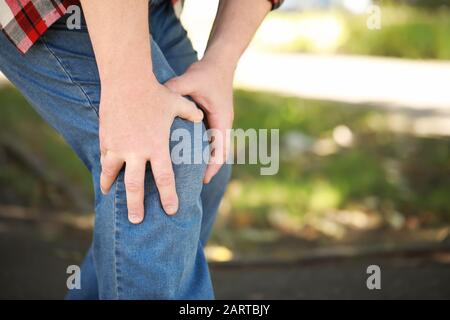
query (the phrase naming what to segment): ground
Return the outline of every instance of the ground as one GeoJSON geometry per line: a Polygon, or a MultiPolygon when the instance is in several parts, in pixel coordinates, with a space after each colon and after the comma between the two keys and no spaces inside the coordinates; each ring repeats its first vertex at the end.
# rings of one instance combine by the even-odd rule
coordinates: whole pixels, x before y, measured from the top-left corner
{"type": "MultiPolygon", "coordinates": [[[[257,262],[240,261],[224,263],[211,263],[211,270],[217,298],[222,299],[396,299],[450,299],[450,248],[447,246],[404,252],[373,253],[361,255],[357,254],[337,257],[330,254],[305,257],[289,261],[273,259],[257,262]],[[381,290],[368,290],[366,286],[367,274],[367,267],[374,264],[381,267],[381,290]]],[[[60,299],[64,297],[67,276],[66,269],[68,265],[79,264],[91,238],[89,228],[83,228],[82,223],[76,228],[63,225],[55,225],[56,221],[33,219],[21,219],[19,215],[7,217],[3,214],[0,219],[0,299],[60,299]]]]}
{"type": "Polygon", "coordinates": [[[311,262],[299,262],[295,264],[282,264],[267,266],[229,267],[217,265],[212,267],[212,272],[217,294],[217,298],[222,299],[450,299],[450,270],[449,251],[432,255],[427,253],[410,256],[378,256],[345,258],[341,260],[327,260],[311,262]],[[369,276],[366,272],[368,266],[373,264],[381,266],[381,290],[369,290],[365,284],[369,276]],[[438,258],[446,256],[447,262],[444,262],[438,258]]]}

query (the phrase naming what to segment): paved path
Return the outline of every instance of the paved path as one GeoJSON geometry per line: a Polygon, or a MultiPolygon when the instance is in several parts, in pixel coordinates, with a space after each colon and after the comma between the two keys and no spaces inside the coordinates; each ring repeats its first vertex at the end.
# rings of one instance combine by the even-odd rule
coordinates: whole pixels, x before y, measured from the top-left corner
{"type": "Polygon", "coordinates": [[[399,59],[358,56],[324,55],[292,54],[274,54],[249,51],[242,59],[236,75],[236,85],[239,87],[277,92],[295,96],[355,103],[372,103],[378,105],[404,107],[414,109],[431,109],[450,114],[450,62],[428,62],[399,59]]]}

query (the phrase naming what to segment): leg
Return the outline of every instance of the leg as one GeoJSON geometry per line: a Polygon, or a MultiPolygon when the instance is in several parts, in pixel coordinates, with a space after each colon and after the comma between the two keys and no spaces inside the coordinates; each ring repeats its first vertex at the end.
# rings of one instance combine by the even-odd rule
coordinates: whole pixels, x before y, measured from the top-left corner
{"type": "MultiPolygon", "coordinates": [[[[176,16],[169,2],[163,2],[161,3],[152,5],[150,16],[152,35],[155,41],[158,45],[163,53],[167,61],[177,75],[181,75],[192,64],[197,61],[197,54],[193,48],[185,30],[176,16]]],[[[203,213],[202,223],[200,233],[201,244],[205,245],[211,231],[216,215],[218,207],[222,198],[231,173],[231,165],[225,165],[213,180],[208,185],[204,185],[201,194],[203,213]]],[[[75,299],[95,299],[98,290],[92,282],[82,285],[83,288],[88,288],[88,290],[74,291],[69,292],[68,298],[75,299]]],[[[83,272],[86,276],[82,279],[95,279],[95,270],[92,249],[90,249],[82,266],[83,272]]]]}
{"type": "MultiPolygon", "coordinates": [[[[174,166],[180,200],[180,210],[176,217],[167,217],[161,208],[151,172],[146,173],[146,218],[144,223],[138,226],[131,225],[127,220],[123,171],[108,196],[101,196],[98,183],[100,169],[98,143],[98,109],[100,89],[96,64],[86,29],[79,31],[68,31],[64,25],[55,25],[26,56],[20,56],[4,37],[0,35],[0,68],[21,91],[43,117],[60,132],[92,172],[96,197],[96,219],[92,251],[93,261],[98,280],[99,297],[108,299],[125,298],[159,299],[176,298],[213,298],[212,289],[200,239],[200,230],[202,222],[201,182],[205,165],[182,165],[174,166]]],[[[168,64],[156,43],[152,43],[155,74],[160,82],[165,82],[175,74],[168,64]]],[[[194,125],[177,119],[172,128],[182,128],[192,131],[194,125]]]]}
{"type": "MultiPolygon", "coordinates": [[[[177,75],[181,75],[192,64],[197,61],[197,54],[193,48],[185,30],[176,16],[169,2],[163,2],[158,4],[154,4],[151,9],[151,25],[152,35],[155,41],[159,46],[169,64],[177,75]]],[[[204,185],[201,194],[203,213],[202,223],[200,233],[201,244],[205,245],[211,231],[216,215],[218,207],[222,198],[231,173],[231,165],[226,165],[208,185],[204,185]]],[[[96,299],[98,292],[96,281],[91,281],[87,284],[82,283],[82,288],[88,288],[88,290],[70,291],[68,295],[68,299],[96,299]]],[[[82,279],[95,279],[95,271],[92,250],[91,248],[86,257],[82,267],[83,272],[86,276],[82,279]]]]}

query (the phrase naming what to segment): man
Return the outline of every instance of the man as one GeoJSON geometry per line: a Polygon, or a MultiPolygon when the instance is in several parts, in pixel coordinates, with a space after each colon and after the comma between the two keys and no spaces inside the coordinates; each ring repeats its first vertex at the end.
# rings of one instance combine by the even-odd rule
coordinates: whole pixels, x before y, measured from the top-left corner
{"type": "MultiPolygon", "coordinates": [[[[230,174],[230,165],[223,165],[227,152],[226,138],[212,140],[210,162],[172,164],[170,134],[180,128],[192,133],[198,128],[205,130],[202,119],[208,127],[224,134],[232,126],[233,116],[232,80],[237,63],[266,14],[280,5],[281,0],[221,0],[204,59],[197,61],[196,54],[172,6],[177,1],[153,0],[149,8],[148,0],[80,0],[0,0],[0,22],[4,32],[0,37],[0,69],[23,94],[40,114],[65,138],[92,173],[96,199],[96,215],[93,243],[82,266],[81,290],[71,290],[67,297],[74,299],[209,299],[214,297],[213,290],[203,249],[230,174]],[[67,29],[65,10],[71,4],[80,4],[82,8],[81,29],[67,29]]],[[[209,144],[201,140],[190,149],[193,156],[209,144]]]]}

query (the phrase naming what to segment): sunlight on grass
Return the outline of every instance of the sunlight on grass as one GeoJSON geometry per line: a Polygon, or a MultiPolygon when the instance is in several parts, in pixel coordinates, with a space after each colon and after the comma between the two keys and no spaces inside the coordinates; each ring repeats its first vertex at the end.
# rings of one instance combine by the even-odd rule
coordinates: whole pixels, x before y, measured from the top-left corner
{"type": "Polygon", "coordinates": [[[381,29],[371,30],[367,28],[367,20],[369,16],[367,13],[355,14],[337,10],[330,10],[314,12],[307,11],[299,13],[285,12],[277,12],[271,15],[264,23],[254,42],[256,48],[273,51],[327,53],[341,53],[400,57],[418,59],[450,59],[450,42],[448,36],[448,31],[450,27],[450,9],[446,7],[432,10],[404,5],[381,5],[381,29]]]}
{"type": "Polygon", "coordinates": [[[339,16],[329,13],[308,13],[302,14],[275,14],[263,24],[257,34],[253,43],[256,46],[262,48],[276,48],[280,50],[298,50],[300,42],[304,50],[314,52],[331,52],[337,49],[345,40],[346,35],[344,22],[339,16]]]}

